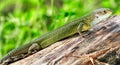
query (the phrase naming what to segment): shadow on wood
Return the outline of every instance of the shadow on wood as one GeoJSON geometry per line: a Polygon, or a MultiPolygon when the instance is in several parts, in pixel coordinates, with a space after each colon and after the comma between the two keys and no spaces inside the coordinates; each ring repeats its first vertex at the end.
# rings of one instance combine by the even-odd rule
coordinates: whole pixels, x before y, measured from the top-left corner
{"type": "Polygon", "coordinates": [[[101,22],[95,26],[88,32],[82,35],[86,35],[85,37],[79,36],[81,35],[76,35],[61,41],[57,42],[54,44],[32,55],[28,57],[18,61],[11,64],[9,65],[116,65],[120,64],[120,16],[114,16],[110,18],[101,22]]]}

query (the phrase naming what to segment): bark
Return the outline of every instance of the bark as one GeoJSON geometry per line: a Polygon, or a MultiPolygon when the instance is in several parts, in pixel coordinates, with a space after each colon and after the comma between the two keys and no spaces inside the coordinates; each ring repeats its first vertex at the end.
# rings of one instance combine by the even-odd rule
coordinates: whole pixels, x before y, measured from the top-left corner
{"type": "Polygon", "coordinates": [[[113,16],[101,22],[95,26],[87,32],[83,33],[84,36],[79,36],[81,35],[77,34],[71,37],[65,39],[61,41],[57,42],[54,44],[28,57],[21,60],[15,62],[9,65],[120,65],[120,16],[113,16]]]}

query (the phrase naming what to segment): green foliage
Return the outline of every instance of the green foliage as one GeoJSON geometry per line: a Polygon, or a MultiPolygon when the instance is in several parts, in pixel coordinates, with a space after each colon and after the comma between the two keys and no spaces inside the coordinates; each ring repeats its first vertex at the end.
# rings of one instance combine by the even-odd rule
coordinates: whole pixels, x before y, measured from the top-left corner
{"type": "Polygon", "coordinates": [[[74,1],[66,0],[0,0],[0,58],[4,55],[9,51],[15,48],[27,43],[27,42],[31,41],[36,38],[40,37],[41,35],[53,30],[54,29],[55,29],[70,21],[80,17],[92,11],[97,8],[105,7],[110,8],[112,9],[114,14],[120,14],[120,1],[118,0],[72,0],[74,1]]]}

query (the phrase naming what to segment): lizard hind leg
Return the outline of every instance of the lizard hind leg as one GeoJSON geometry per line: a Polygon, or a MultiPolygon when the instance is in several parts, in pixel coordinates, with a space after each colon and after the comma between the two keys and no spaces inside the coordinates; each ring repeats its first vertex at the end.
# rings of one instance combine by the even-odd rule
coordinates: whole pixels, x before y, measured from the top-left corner
{"type": "Polygon", "coordinates": [[[38,43],[34,43],[29,47],[28,52],[28,54],[32,54],[35,53],[40,50],[41,47],[40,46],[38,43]]]}

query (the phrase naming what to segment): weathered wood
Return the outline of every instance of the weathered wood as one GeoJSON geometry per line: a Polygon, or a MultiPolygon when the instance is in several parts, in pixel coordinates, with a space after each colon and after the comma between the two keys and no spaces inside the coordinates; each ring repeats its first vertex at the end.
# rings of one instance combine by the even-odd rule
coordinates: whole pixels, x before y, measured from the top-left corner
{"type": "Polygon", "coordinates": [[[77,35],[66,39],[61,41],[57,42],[54,44],[32,55],[28,57],[18,61],[11,64],[9,65],[119,65],[120,63],[120,16],[115,16],[103,21],[97,25],[93,27],[93,29],[83,35],[87,35],[84,37],[77,35]]]}

